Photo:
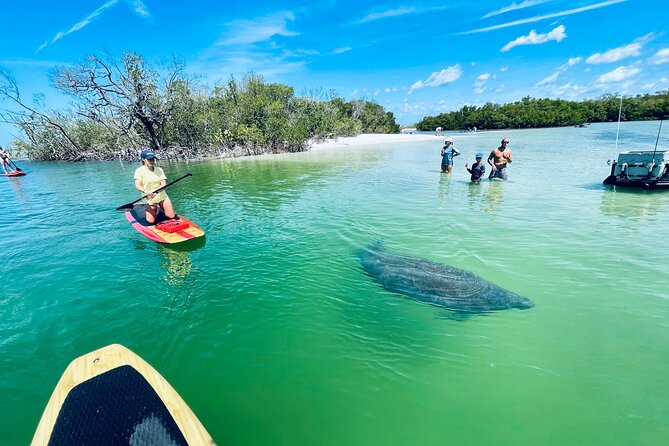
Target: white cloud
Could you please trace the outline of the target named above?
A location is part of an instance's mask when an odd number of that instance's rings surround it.
[[[566,38],[565,29],[565,25],[560,25],[548,33],[544,34],[537,34],[535,30],[531,30],[527,36],[521,36],[506,44],[500,51],[504,52],[508,51],[514,47],[522,45],[531,45],[542,44],[553,40],[559,42]]]
[[[497,15],[516,10],[522,9],[552,1],[553,0],[525,0],[519,4],[513,3],[511,5],[507,6],[495,11],[490,12],[483,16],[483,18],[488,18]]]
[[[592,91],[592,88],[578,84],[568,83],[552,86],[547,92],[550,96],[560,98],[567,98],[572,99],[576,98],[581,97],[587,93]]]
[[[559,67],[556,72],[555,72],[541,81],[536,84],[535,86],[545,85],[554,83],[562,73],[563,73],[573,66],[581,62],[583,58],[579,57],[574,57],[576,58],[571,58],[564,64]]]
[[[342,48],[338,48],[332,51],[332,54],[341,54],[352,50],[352,47],[340,47]]]
[[[545,78],[535,85],[539,86],[554,83],[558,78],[561,73],[560,71],[557,71]]]
[[[643,90],[648,91],[662,89],[666,88],[669,83],[669,79],[665,77],[660,78],[656,80],[657,81],[647,83],[642,86]]]
[[[121,0],[109,0],[87,16],[82,20],[76,23],[66,31],[61,31],[56,34],[50,42],[47,40],[37,48],[36,53],[40,51],[49,44],[52,44],[66,36],[82,29],[88,25],[100,16],[107,10],[119,3]],[[144,3],[140,0],[132,0],[130,5],[134,12],[143,17],[148,18],[150,15]]]
[[[358,94],[358,90],[356,88],[351,94],[351,96],[356,96]]]
[[[621,66],[613,70],[600,76],[597,80],[598,83],[615,83],[624,81],[632,78],[641,72],[640,68],[633,66]]]
[[[669,48],[665,48],[657,51],[648,61],[650,64],[657,65],[667,63],[669,63]]]
[[[533,17],[514,21],[484,28],[476,29],[469,31],[457,33],[458,34],[468,34],[484,32],[529,23],[535,22],[550,18],[561,17],[599,8],[628,1],[629,0],[608,0],[599,3],[582,7],[546,15]]]
[[[500,72],[505,72],[507,71],[509,67],[507,66],[503,66],[500,68]]]
[[[653,38],[654,33],[650,33],[636,39],[630,44],[615,48],[602,53],[595,53],[586,59],[586,63],[591,64],[596,64],[617,62],[626,58],[638,56],[640,55],[640,51],[647,42]]]
[[[133,0],[132,2],[132,6],[135,12],[139,15],[145,17],[149,17],[150,15],[144,3],[140,0]]]
[[[417,89],[427,87],[433,87],[456,81],[456,80],[460,78],[462,74],[461,65],[457,64],[440,71],[441,72],[434,72],[424,81],[420,80],[414,83],[410,88],[408,94]]]
[[[53,43],[65,36],[77,31],[85,27],[86,26],[99,16],[107,9],[113,6],[119,2],[119,0],[109,0],[86,17],[82,20],[73,25],[70,29],[64,32],[58,32],[55,36],[50,43]],[[39,49],[44,48],[45,45],[42,45]]]
[[[473,86],[474,86],[474,92],[479,94],[485,92],[487,88],[485,85],[487,81],[491,78],[496,78],[496,76],[489,73],[485,73],[480,75],[476,78],[476,79]]]
[[[276,36],[291,37],[299,34],[288,29],[289,22],[293,22],[295,18],[294,14],[289,11],[281,11],[254,19],[247,20],[242,19],[229,22],[226,26],[229,31],[215,43],[219,46],[226,46],[252,44],[266,41],[271,39]]]
[[[363,23],[390,17],[394,17],[403,15],[412,14],[416,12],[416,8],[412,7],[401,7],[393,9],[388,9],[381,11],[375,12],[371,12],[366,16],[359,20],[357,23]]]
[[[386,18],[413,14],[417,14],[429,12],[446,9],[446,7],[441,6],[433,7],[419,8],[411,6],[412,7],[402,7],[378,10],[379,9],[374,9],[364,17],[353,23],[361,24]]]

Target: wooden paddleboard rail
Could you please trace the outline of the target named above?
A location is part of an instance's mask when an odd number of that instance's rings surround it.
[[[66,369],[53,392],[40,421],[31,444],[35,446],[44,446],[48,444],[57,419],[64,402],[71,390],[78,385],[109,371],[125,365],[130,366],[143,376],[160,398],[174,420],[189,445],[215,445],[214,441],[186,403],[172,387],[157,371],[141,358],[128,349],[118,344],[113,344],[77,358]]]

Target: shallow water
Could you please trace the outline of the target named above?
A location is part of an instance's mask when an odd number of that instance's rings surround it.
[[[666,416],[669,412],[669,293],[668,238],[669,192],[619,191],[600,185],[610,171],[605,161],[615,157],[615,123],[566,128],[453,135],[461,152],[451,176],[439,173],[440,141],[363,148],[343,147],[326,151],[235,160],[162,164],[170,179],[189,171],[195,175],[168,190],[177,210],[201,225],[207,233],[205,244],[176,249],[156,244],[138,235],[114,208],[135,198],[131,180],[135,165],[116,163],[20,163],[29,176],[0,181],[4,207],[0,236],[2,286],[0,305],[0,444],[28,444],[54,386],[70,360],[115,341],[129,347],[158,369],[183,396],[219,444],[419,445],[618,444],[666,444],[669,440]],[[456,319],[442,309],[387,292],[361,270],[355,251],[381,239],[388,252],[428,259],[464,269],[534,301],[535,307]],[[514,154],[508,181],[470,185],[463,165],[479,150],[487,152],[508,134]],[[658,122],[622,123],[619,150],[654,148]],[[668,130],[660,138],[660,148],[667,148]]]

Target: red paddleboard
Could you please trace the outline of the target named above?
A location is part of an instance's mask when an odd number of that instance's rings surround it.
[[[136,206],[131,210],[125,212],[127,220],[131,223],[132,227],[146,237],[156,242],[170,244],[179,243],[204,236],[204,231],[194,223],[177,214],[174,219],[159,219],[158,223],[150,224],[145,220],[145,204],[134,205]]]
[[[17,176],[23,176],[27,175],[26,172],[15,170],[10,172],[5,174],[5,173],[0,174],[0,176],[12,177]]]

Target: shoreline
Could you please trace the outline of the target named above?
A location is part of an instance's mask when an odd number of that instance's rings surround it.
[[[406,143],[430,141],[438,141],[450,136],[446,134],[439,136],[428,134],[361,134],[353,137],[342,137],[328,140],[321,142],[313,142],[309,145],[308,152],[313,151],[318,151],[328,149],[346,147],[357,147],[361,146]]]

